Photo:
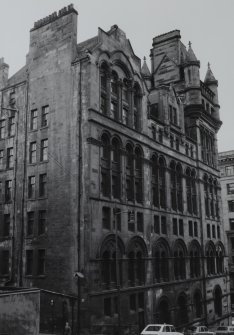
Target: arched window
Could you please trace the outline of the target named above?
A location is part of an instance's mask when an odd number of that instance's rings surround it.
[[[137,130],[139,130],[140,126],[140,117],[141,99],[141,93],[139,85],[136,83],[135,83],[133,91],[134,92],[133,99],[133,128]]]
[[[197,199],[196,184],[195,173],[194,169],[192,172],[188,167],[186,170],[186,182],[187,200],[187,207],[188,213],[197,215]]]
[[[101,138],[101,192],[103,196],[109,197],[110,195],[110,142],[109,138],[107,134],[103,134]]]
[[[210,214],[213,219],[215,215],[214,206],[214,195],[213,184],[213,180],[211,177],[209,180],[209,190],[210,196],[209,194],[210,202]]]
[[[202,304],[202,296],[200,290],[197,290],[195,293],[193,298],[194,306],[195,317],[198,318],[200,318],[202,315],[202,309],[203,311]]]
[[[132,201],[134,198],[134,162],[133,149],[131,145],[129,144],[127,144],[126,149],[126,196],[128,201]]]
[[[118,81],[118,77],[117,73],[113,71],[111,77],[111,106],[110,115],[113,119],[118,120],[119,120],[119,98]]]
[[[219,220],[220,216],[219,203],[219,188],[217,180],[215,178],[214,183],[214,194],[215,210],[215,214],[216,218],[218,218]]]
[[[114,237],[103,243],[103,244],[101,248],[100,258],[101,256],[102,282],[103,284],[106,289],[109,289],[116,286],[117,282],[116,271],[116,246],[115,239]],[[118,252],[119,266],[119,270],[120,284],[122,281],[122,269],[121,260],[123,256],[123,251],[120,245],[118,243]]]
[[[197,243],[196,242],[192,242],[189,253],[190,261],[190,277],[192,278],[199,277],[200,275],[200,249]]]
[[[131,120],[130,102],[130,86],[128,81],[126,80],[128,79],[124,79],[123,81],[122,88],[122,121],[125,125],[130,126]]]
[[[133,239],[130,243],[127,251],[128,267],[128,276],[129,286],[142,285],[144,285],[145,281],[145,259],[147,255],[146,252],[146,248],[143,241],[141,241],[137,239]]]
[[[160,207],[162,208],[166,208],[166,179],[165,172],[166,170],[165,161],[161,156],[159,159],[159,193]]]
[[[151,160],[152,168],[152,204],[156,207],[160,206],[159,205],[159,194],[158,190],[159,186],[159,179],[158,181],[159,175],[159,169],[157,156],[153,155]]]
[[[138,146],[135,150],[135,200],[140,203],[142,202],[143,198],[143,158],[142,151]]]
[[[104,115],[108,115],[109,94],[109,69],[106,63],[102,63],[100,70],[100,93],[100,110]]]
[[[177,164],[176,166],[175,162],[172,162],[170,166],[171,184],[171,205],[173,210],[183,212],[183,196],[182,189],[183,191],[182,184],[182,168],[180,164]]]
[[[212,275],[215,274],[215,253],[213,244],[210,243],[207,247],[206,249],[206,253],[207,269],[207,273],[208,275]]]
[[[219,273],[223,273],[224,271],[223,263],[224,255],[223,248],[220,244],[216,246],[216,272]]]
[[[176,326],[181,326],[187,323],[188,321],[188,317],[187,302],[187,298],[185,294],[181,294],[178,298],[177,303],[177,311]]]
[[[165,163],[163,158],[161,157],[159,158],[155,155],[153,155],[151,160],[152,168],[152,204],[156,207],[166,208],[166,193],[165,186],[166,188],[165,175]]]
[[[209,189],[208,178],[206,174],[204,176],[204,189],[205,205],[205,213],[208,218],[210,215],[209,197],[209,191],[208,187]]]
[[[121,190],[121,161],[120,148],[120,144],[118,139],[114,138],[112,141],[112,164],[111,168],[112,176],[112,196],[119,199],[120,198]]]
[[[159,315],[158,320],[159,324],[163,324],[164,323],[170,324],[171,322],[171,320],[169,306],[168,300],[166,298],[162,298],[162,299],[159,303],[158,307],[158,311]]]
[[[215,315],[216,313],[219,317],[222,316],[222,292],[220,286],[217,285],[214,290],[214,305]]]
[[[169,251],[166,245],[163,241],[159,241],[153,250],[153,259],[154,277],[157,282],[165,282],[169,281]]]
[[[185,248],[180,242],[175,244],[177,245],[175,246],[173,255],[174,257],[174,276],[176,280],[183,279],[187,278],[186,277],[186,253]]]

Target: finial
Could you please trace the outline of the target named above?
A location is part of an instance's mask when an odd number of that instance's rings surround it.
[[[189,46],[190,49],[192,44],[190,40],[188,44]]]
[[[146,61],[146,57],[144,56],[143,60]]]
[[[208,61],[208,68],[210,71],[210,63]]]

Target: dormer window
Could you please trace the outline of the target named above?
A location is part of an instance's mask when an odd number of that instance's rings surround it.
[[[169,105],[169,115],[170,123],[176,125],[178,124],[177,113],[177,109],[171,105]]]
[[[153,103],[155,104],[150,105],[149,110],[150,118],[154,120],[158,120],[159,118],[159,112],[158,103]]]

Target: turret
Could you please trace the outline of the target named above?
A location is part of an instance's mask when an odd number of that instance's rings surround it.
[[[208,67],[204,82],[214,94],[213,102],[214,104],[214,110],[215,110],[212,114],[212,116],[218,120],[220,120],[219,109],[220,109],[218,97],[218,82],[213,74],[213,73],[210,67],[210,63],[208,63]]]
[[[4,58],[0,58],[0,89],[4,88],[5,84],[6,85],[8,78],[9,69],[9,65],[4,62]]]
[[[199,73],[200,66],[200,62],[197,58],[191,46],[191,42],[189,42],[189,46],[187,51],[186,58],[184,64],[184,70],[185,82],[187,98],[187,101],[190,101],[190,104],[200,104],[201,102],[200,85],[200,71]]]
[[[144,60],[141,70],[141,73],[144,79],[148,89],[152,88],[151,87],[151,75],[150,71],[146,62],[146,58],[145,56],[143,60]]]

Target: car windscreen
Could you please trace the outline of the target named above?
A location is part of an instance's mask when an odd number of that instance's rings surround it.
[[[144,330],[149,331],[159,331],[161,328],[161,326],[157,326],[151,325],[149,326]]]
[[[226,331],[229,329],[227,327],[221,326],[217,328],[217,331]]]

